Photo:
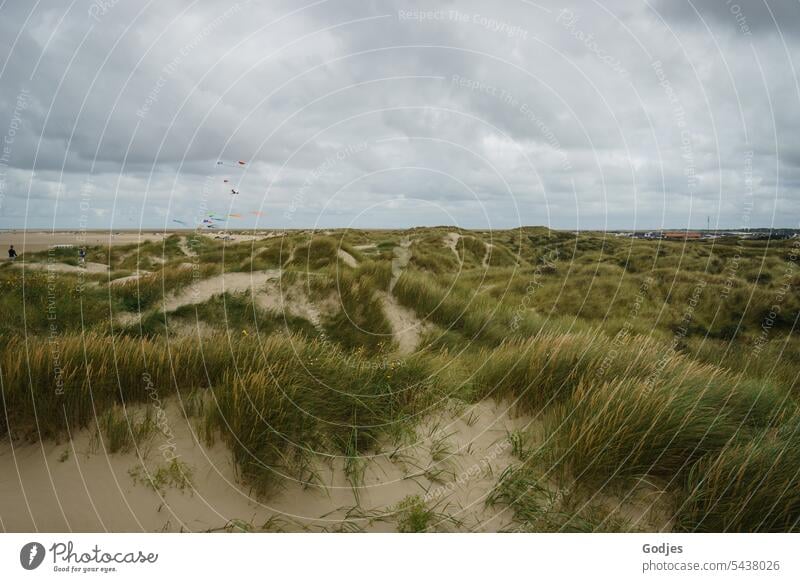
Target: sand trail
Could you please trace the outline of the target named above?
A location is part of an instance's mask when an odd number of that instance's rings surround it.
[[[446,246],[451,249],[459,263],[462,261],[462,257],[459,254],[457,248],[458,241],[460,240],[461,236],[459,233],[451,232],[443,237],[443,241]]]
[[[416,350],[419,343],[421,334],[429,329],[432,325],[420,321],[412,310],[400,304],[393,293],[394,287],[411,260],[412,254],[411,248],[412,241],[405,236],[393,250],[394,257],[391,264],[391,277],[387,294],[380,293],[380,298],[385,315],[392,329],[392,334],[398,346],[398,354],[407,355],[412,353]]]
[[[183,289],[178,293],[167,296],[164,300],[162,308],[168,312],[173,311],[183,306],[202,303],[217,295],[227,292],[232,293],[250,291],[252,295],[257,295],[267,281],[279,278],[281,272],[278,268],[273,270],[246,272],[232,272],[200,280]]]
[[[351,254],[344,250],[340,248],[337,252],[338,258],[348,266],[354,268],[358,266],[357,260]]]
[[[408,355],[416,351],[422,334],[433,327],[430,323],[420,321],[412,310],[400,304],[393,295],[381,293],[380,297],[385,315],[392,329],[392,334],[398,346],[398,354],[403,355]]]
[[[482,260],[482,266],[484,269],[488,269],[490,265],[489,266],[489,262],[494,244],[490,243],[485,243],[486,251]]]
[[[189,237],[181,237],[179,244],[179,248],[183,253],[183,254],[187,256],[192,257],[196,256],[196,254],[190,245],[189,241]]]
[[[391,294],[397,282],[410,261],[412,254],[411,248],[412,241],[407,237],[403,237],[398,245],[393,248],[393,257],[391,265],[391,277],[388,291]]]

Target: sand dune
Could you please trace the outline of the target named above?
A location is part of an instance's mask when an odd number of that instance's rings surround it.
[[[514,461],[507,438],[509,431],[529,425],[531,419],[510,417],[506,407],[489,401],[429,418],[417,429],[417,438],[404,445],[391,445],[367,459],[363,482],[355,485],[347,480],[342,456],[316,462],[321,483],[308,486],[286,475],[282,492],[266,500],[257,499],[238,481],[229,449],[218,443],[210,447],[198,439],[193,421],[184,416],[176,398],[165,404],[172,444],[166,457],[160,451],[167,439],[159,433],[135,452],[108,454],[92,428],[74,432],[72,440],[59,443],[5,443],[0,446],[0,530],[8,532],[31,531],[65,532],[70,531],[202,531],[219,529],[234,521],[259,527],[268,521],[289,531],[336,529],[345,527],[370,531],[395,531],[394,507],[409,495],[420,495],[441,512],[461,522],[457,530],[495,531],[511,523],[509,514],[484,508],[484,500],[504,468]],[[141,481],[146,468],[151,474],[171,462],[173,455],[191,472],[191,484],[184,490],[169,485],[157,491]],[[438,524],[441,529],[455,529],[450,521]]]
[[[227,273],[218,276],[200,280],[185,288],[177,294],[166,297],[162,308],[168,312],[185,305],[201,303],[208,300],[215,295],[227,292],[233,293],[245,291],[250,291],[255,295],[268,280],[275,279],[280,276],[280,269],[274,269],[261,272],[241,272]]]

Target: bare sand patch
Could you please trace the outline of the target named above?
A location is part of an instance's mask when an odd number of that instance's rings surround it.
[[[267,281],[280,277],[280,269],[274,269],[265,271],[241,272],[231,272],[198,281],[183,289],[178,293],[166,297],[163,304],[163,309],[168,312],[173,311],[182,306],[205,302],[214,296],[227,292],[233,293],[245,291],[250,291],[252,295],[256,296]]]
[[[363,480],[354,484],[344,471],[344,458],[338,456],[328,463],[321,464],[317,472],[323,481],[310,487],[294,482],[273,500],[287,515],[315,529],[321,527],[334,528],[346,523],[353,529],[368,531],[397,531],[397,505],[410,496],[419,496],[425,504],[449,519],[434,519],[430,528],[465,531],[495,531],[510,524],[510,514],[486,509],[484,502],[503,469],[511,463],[510,445],[504,445],[510,431],[529,423],[528,419],[510,417],[506,408],[487,401],[476,405],[434,414],[417,427],[416,438],[405,444],[387,444],[382,451],[364,458]],[[316,514],[325,518],[309,518]]]
[[[0,522],[5,531],[201,531],[224,524],[234,518],[248,519],[264,509],[250,498],[246,490],[236,485],[231,457],[225,446],[206,447],[199,442],[191,425],[180,413],[175,403],[169,403],[167,411],[175,446],[174,453],[192,472],[192,486],[184,491],[168,488],[158,491],[134,479],[130,472],[152,473],[170,462],[157,448],[163,445],[164,437],[158,434],[146,448],[130,453],[107,454],[91,428],[75,432],[72,442],[4,445],[0,446]]]
[[[318,303],[311,300],[302,282],[295,282],[291,287],[284,289],[276,282],[267,282],[266,289],[255,296],[256,305],[273,313],[286,314],[308,320],[319,332],[323,331],[322,321],[324,317],[333,315],[338,312],[340,306],[334,294],[332,294],[323,301]]]
[[[212,446],[198,438],[194,422],[183,415],[175,398],[164,399],[171,446],[169,455],[161,454],[167,438],[159,432],[136,452],[108,454],[92,428],[74,432],[72,441],[0,444],[0,526],[4,532],[36,531],[75,532],[196,531],[219,530],[232,523],[251,524],[256,530],[266,523],[291,531],[355,530],[395,531],[397,504],[410,495],[420,495],[439,512],[460,521],[458,528],[448,523],[446,529],[494,531],[511,521],[505,512],[487,511],[483,502],[503,468],[511,462],[510,447],[504,444],[508,432],[528,421],[509,417],[506,409],[489,401],[457,411],[436,414],[419,426],[418,437],[404,446],[389,445],[381,452],[363,459],[365,466],[363,481],[354,484],[344,471],[344,457],[319,457],[316,470],[321,482],[311,485],[285,476],[283,490],[269,499],[256,499],[245,485],[239,482],[230,451],[218,441]],[[170,463],[174,455],[190,476],[188,488],[182,490],[168,485],[156,490],[134,476],[151,474]],[[438,530],[446,524],[432,524]]]
[[[482,262],[482,267],[488,270],[489,266],[489,262],[493,248],[493,244],[484,242],[486,249]]]
[[[337,254],[338,258],[348,266],[354,268],[358,266],[357,260],[349,253],[343,249],[339,248]]]
[[[404,237],[397,246],[393,247],[393,257],[391,265],[391,277],[388,290],[391,295],[397,282],[410,261],[412,254],[410,247],[412,242],[408,237]]]
[[[195,256],[196,254],[190,246],[188,237],[181,237],[179,244],[179,248],[183,253],[185,255],[191,257]]]
[[[139,323],[141,316],[141,312],[115,312],[113,316],[112,320],[118,325],[122,327],[127,327]]]
[[[282,487],[266,498],[257,498],[239,478],[229,449],[217,438],[212,445],[198,435],[198,420],[184,416],[178,398],[162,394],[167,431],[157,432],[132,452],[109,454],[94,427],[74,432],[70,441],[37,443],[10,441],[0,443],[0,532],[53,532],[218,531],[236,525],[257,531],[264,527],[292,531],[395,531],[398,527],[398,505],[413,496],[436,514],[429,524],[431,530],[494,532],[514,528],[512,512],[504,507],[486,507],[486,501],[506,469],[519,463],[509,436],[525,430],[535,442],[541,442],[543,433],[540,421],[512,413],[513,405],[487,400],[472,405],[456,404],[428,415],[403,442],[385,442],[378,451],[348,461],[362,466],[357,478],[347,471],[348,459],[341,455],[320,454],[311,459],[310,474],[316,475],[312,483],[275,470]],[[663,515],[665,494],[646,484],[622,496],[596,494],[586,502],[605,507],[636,525],[669,529],[671,523]],[[172,464],[172,458],[179,460],[179,473],[187,478],[184,488],[170,482],[155,488],[145,478]],[[139,413],[141,405],[129,408]]]
[[[385,315],[392,329],[392,334],[398,346],[398,352],[401,356],[413,353],[418,347],[421,335],[433,327],[430,323],[420,321],[412,310],[400,304],[393,295],[381,293],[380,297]]]
[[[457,250],[457,244],[461,237],[459,233],[451,232],[443,237],[443,241],[446,246],[451,249],[455,256],[458,261],[461,262],[461,257]]]
[[[399,354],[406,355],[414,352],[417,348],[422,333],[432,326],[420,321],[412,310],[401,305],[393,295],[393,290],[397,282],[411,260],[412,254],[411,248],[412,242],[409,237],[403,237],[398,245],[393,248],[394,257],[391,264],[391,277],[387,293],[381,293],[380,297],[385,315],[392,329],[392,334],[398,346]]]
[[[282,313],[284,310],[284,302],[281,293],[281,288],[280,279],[272,280],[267,282],[263,291],[259,293],[255,296],[255,301],[257,306],[265,310],[275,313]]]

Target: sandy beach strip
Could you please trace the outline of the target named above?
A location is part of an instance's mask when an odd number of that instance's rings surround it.
[[[162,239],[174,233],[170,231],[59,231],[30,230],[26,231],[21,229],[0,231],[0,248],[7,249],[9,245],[13,245],[19,254],[43,251],[54,245],[72,245],[76,248],[82,246],[98,246],[123,245],[162,240]]]

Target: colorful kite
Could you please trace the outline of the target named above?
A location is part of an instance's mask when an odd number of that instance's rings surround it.
[[[239,168],[246,166],[247,162],[240,160],[236,162],[232,162],[220,160],[218,160],[216,165],[221,166]]]
[[[240,160],[235,162],[231,161],[217,160],[217,166],[227,167],[232,168],[236,168],[240,170],[244,169],[246,165],[246,161]],[[239,190],[238,186],[234,184],[230,178],[223,178],[223,184],[227,184],[230,189],[230,195],[238,195],[240,191]]]

